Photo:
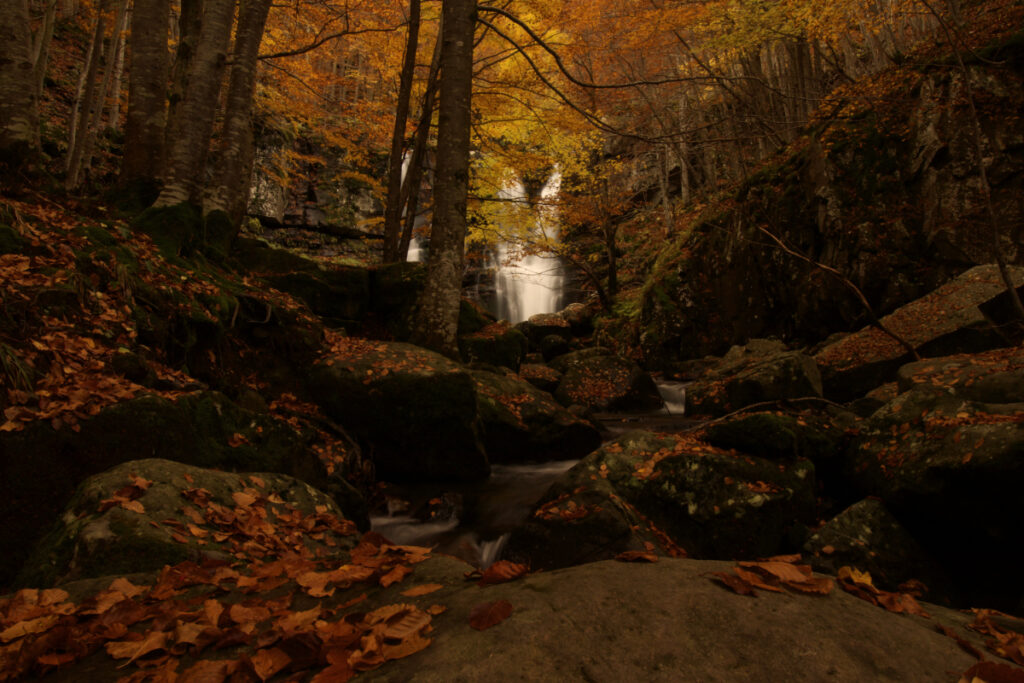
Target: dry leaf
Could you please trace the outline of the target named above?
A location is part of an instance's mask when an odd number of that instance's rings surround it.
[[[511,581],[522,577],[529,572],[527,565],[514,563],[506,560],[502,560],[494,563],[483,572],[478,583],[479,586],[484,586],[497,584]]]
[[[469,616],[469,622],[471,627],[481,631],[492,627],[500,623],[509,617],[513,610],[512,604],[506,600],[498,600],[498,601],[482,603],[472,609]]]
[[[622,552],[616,555],[614,559],[623,562],[642,562],[653,563],[658,561],[657,555],[653,553],[634,550]]]
[[[431,584],[422,584],[411,588],[401,592],[401,595],[408,597],[416,597],[428,594],[444,588],[442,584],[433,583]]]

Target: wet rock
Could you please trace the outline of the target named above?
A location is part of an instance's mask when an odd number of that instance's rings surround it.
[[[279,556],[302,549],[332,554],[355,544],[355,523],[336,527],[346,533],[331,535],[331,547],[304,534],[288,538],[269,533],[257,538],[234,538],[227,532],[219,541],[216,533],[232,529],[236,519],[246,520],[241,525],[256,528],[265,520],[297,512],[305,516],[327,515],[344,518],[333,498],[292,477],[271,473],[244,475],[199,468],[158,458],[125,462],[112,469],[86,479],[76,491],[55,528],[38,543],[19,578],[19,584],[44,587],[84,578],[152,571],[187,560],[228,559],[245,543],[246,552],[255,556],[270,555]],[[139,477],[150,484],[144,491],[129,495],[128,507],[111,502],[122,490],[133,485],[133,477]],[[197,505],[184,492],[197,489],[206,491],[208,503]],[[234,494],[242,494],[246,497],[235,499]]]
[[[844,510],[815,532],[804,545],[803,550],[810,555],[809,562],[818,571],[835,575],[841,567],[848,566],[870,573],[876,586],[885,590],[896,591],[899,585],[912,580],[922,581],[930,596],[948,595],[951,579],[879,500],[863,499]]]
[[[484,444],[491,462],[514,462],[575,459],[582,457],[600,445],[600,437],[596,429],[587,422],[578,418],[554,400],[551,395],[515,376],[500,376],[490,372],[472,371],[476,386],[479,412],[483,425]]]
[[[842,448],[842,431],[826,420],[812,420],[818,424],[809,423],[807,417],[775,413],[750,413],[736,416],[709,426],[703,437],[709,444],[722,449],[733,449],[756,456],[777,459],[804,457],[814,461],[839,455]]]
[[[690,436],[630,432],[585,457],[549,488],[527,524],[513,533],[508,549],[546,568],[605,557],[652,542],[663,552],[670,552],[676,543],[692,557],[720,558],[769,556],[790,548],[790,536],[801,533],[800,524],[812,521],[814,500],[814,466],[807,460],[774,461],[717,449]]]
[[[531,350],[540,348],[541,340],[550,335],[557,335],[567,340],[572,337],[570,325],[559,313],[534,314],[526,321],[518,323],[515,327],[525,334],[529,341]]]
[[[982,265],[970,269],[923,297],[905,305],[880,320],[884,325],[899,335],[923,357],[940,356],[959,353],[975,353],[1004,346],[1006,341],[983,310],[986,304],[1006,292],[996,265]],[[823,384],[826,395],[837,400],[851,400],[884,383],[895,380],[898,368],[913,359],[906,348],[876,327],[866,327],[817,352],[815,359],[821,369]],[[1009,268],[1018,286],[1024,283],[1024,268]]]
[[[489,466],[482,439],[474,379],[466,368],[436,353],[406,343],[376,342],[360,339],[345,339],[333,348],[333,354],[312,367],[309,383],[311,393],[327,414],[365,444],[372,444],[372,455],[378,478],[399,481],[422,480],[473,480],[487,478]]]
[[[564,374],[555,392],[556,399],[565,406],[578,404],[595,411],[605,412],[610,411],[653,410],[662,406],[662,400],[651,377],[634,362],[599,349],[587,349],[559,356],[550,365]]]
[[[1024,482],[1024,403],[984,403],[968,400],[940,387],[917,386],[879,409],[865,423],[846,451],[846,476],[865,493],[878,495],[923,546],[945,566],[972,602],[1014,608],[1022,592],[1012,557],[1024,543],[1024,528],[1018,522],[1024,518],[1024,501],[1019,494]]]

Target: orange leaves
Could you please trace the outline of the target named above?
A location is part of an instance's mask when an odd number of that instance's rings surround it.
[[[732,574],[725,572],[715,572],[710,574],[714,579],[739,594],[757,596],[756,588],[780,593],[784,587],[799,593],[818,595],[827,595],[832,591],[833,585],[832,579],[821,577],[814,577],[810,566],[799,564],[800,555],[787,555],[768,558],[762,561],[739,561]]]
[[[492,627],[500,623],[506,619],[512,614],[513,608],[512,604],[506,600],[497,600],[497,601],[481,603],[472,609],[469,616],[469,625],[476,630],[482,631]]]
[[[1006,616],[992,610],[980,609],[974,610],[976,619],[967,627],[991,638],[986,641],[986,646],[990,651],[1019,665],[1024,667],[1024,637],[1021,633],[1004,628],[997,624],[995,620],[996,617]]]
[[[908,593],[896,593],[880,590],[874,586],[870,574],[866,572],[862,572],[844,565],[837,573],[840,587],[845,591],[894,613],[903,613],[914,614],[927,617],[928,615],[912,595]]]
[[[119,506],[127,510],[140,514],[144,514],[145,510],[142,504],[137,500],[152,484],[152,482],[135,475],[130,475],[130,484],[116,491],[110,499],[106,499],[100,502],[98,512],[102,513],[114,506]]]
[[[466,577],[470,579],[479,577],[478,586],[485,586],[503,583],[515,580],[524,576],[529,572],[529,568],[525,565],[503,560],[494,563],[481,573],[479,572],[467,572]]]
[[[443,588],[442,584],[433,583],[429,584],[422,584],[401,592],[401,595],[408,597],[416,597],[426,595],[434,592]]]

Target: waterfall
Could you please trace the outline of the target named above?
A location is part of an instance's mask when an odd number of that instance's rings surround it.
[[[562,263],[557,256],[549,254],[524,254],[519,246],[508,243],[502,243],[497,246],[494,260],[495,274],[495,295],[494,312],[497,317],[515,323],[525,320],[534,314],[557,312],[562,306],[564,277]],[[557,226],[540,211],[533,227],[535,236],[555,239],[557,235]],[[523,184],[517,180],[511,183],[499,192],[499,197],[507,201],[528,202]],[[541,201],[557,196],[561,177],[556,170],[543,187],[539,195]]]

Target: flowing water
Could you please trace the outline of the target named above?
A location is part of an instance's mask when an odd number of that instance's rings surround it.
[[[371,528],[396,543],[435,546],[435,551],[457,556],[477,566],[486,567],[498,558],[511,530],[526,521],[534,504],[554,481],[578,461],[570,460],[516,465],[493,465],[491,478],[478,484],[443,484],[391,486],[391,513],[371,516]]]
[[[564,271],[562,261],[556,255],[525,253],[519,246],[509,243],[502,243],[497,246],[494,260],[495,274],[495,298],[493,312],[497,318],[509,320],[512,324],[526,320],[534,314],[556,312],[562,308],[564,300]],[[534,238],[553,240],[557,238],[557,227],[555,222],[545,217],[543,207],[538,213],[534,227]],[[523,184],[516,181],[499,191],[499,197],[512,202],[528,202]],[[561,177],[556,171],[548,180],[541,190],[539,196],[542,207],[545,200],[550,200],[558,193]]]

